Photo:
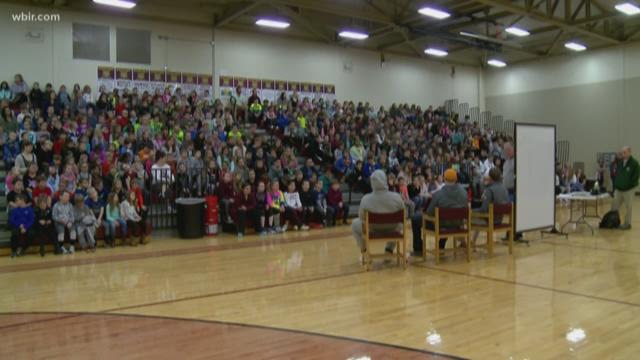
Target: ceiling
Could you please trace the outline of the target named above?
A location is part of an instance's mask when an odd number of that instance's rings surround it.
[[[570,39],[582,43],[590,49],[617,45],[640,40],[640,15],[628,16],[615,10],[616,0],[405,0],[256,0],[252,1],[232,0],[137,0],[137,6],[129,11],[108,10],[118,15],[223,29],[268,33],[274,36],[283,36],[351,47],[364,48],[388,54],[399,54],[418,57],[428,57],[423,52],[426,47],[444,48],[450,53],[443,61],[476,65],[484,64],[489,57],[498,57],[510,63],[525,61],[572,52],[562,45]],[[105,7],[95,5],[89,0],[1,0],[8,2],[92,12],[105,12]],[[255,25],[257,17],[273,17],[285,19],[292,24],[286,30],[266,30]],[[421,15],[417,10],[426,5],[442,8],[453,14],[448,19],[438,20]],[[370,37],[364,41],[346,40],[338,37],[336,33],[345,28],[366,31]],[[519,38],[504,32],[505,28],[513,25],[530,31],[530,36]],[[472,33],[480,37],[461,36],[460,32]]]

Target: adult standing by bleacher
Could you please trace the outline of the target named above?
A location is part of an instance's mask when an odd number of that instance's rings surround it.
[[[515,152],[512,144],[508,142],[504,143],[503,152],[506,159],[503,165],[503,183],[507,190],[511,201],[514,205],[516,200],[515,197]],[[522,240],[522,233],[515,233],[515,240]],[[502,239],[506,241],[506,238]]]
[[[631,156],[631,149],[628,145],[622,148],[622,157],[615,160],[616,175],[613,184],[614,192],[614,197],[611,210],[618,211],[623,202],[625,206],[625,221],[619,228],[628,231],[631,227],[632,205],[635,189],[638,185],[638,181],[640,174],[640,167],[637,160]]]

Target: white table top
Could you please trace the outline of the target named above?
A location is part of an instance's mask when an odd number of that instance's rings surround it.
[[[557,196],[558,199],[565,200],[588,201],[595,201],[605,199],[610,197],[609,193],[602,193],[598,195],[593,195],[588,192],[575,192],[567,194],[561,194]]]

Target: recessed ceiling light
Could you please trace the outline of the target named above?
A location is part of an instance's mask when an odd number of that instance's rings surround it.
[[[358,40],[362,40],[366,39],[370,36],[369,35],[365,33],[354,31],[350,31],[344,30],[346,31],[342,31],[338,34],[340,37]]]
[[[517,27],[509,27],[505,29],[506,32],[516,36],[521,37],[529,36],[530,34],[528,31]]]
[[[579,52],[582,51],[586,50],[587,48],[586,46],[575,42],[567,42],[566,44],[565,42],[565,47],[571,50]]]
[[[615,6],[616,10],[617,10],[627,15],[635,15],[640,13],[640,7],[636,6],[635,4],[629,3],[622,3]]]
[[[491,66],[498,67],[505,67],[507,64],[503,61],[496,59],[491,59],[487,61],[487,64]]]
[[[136,6],[136,3],[132,1],[124,0],[93,0],[93,2],[98,4],[117,7],[121,8],[130,9]]]
[[[448,52],[444,50],[433,48],[429,48],[424,51],[424,52],[429,55],[440,57],[443,57],[448,55]]]
[[[451,16],[450,14],[444,11],[430,7],[427,6],[420,9],[418,11],[420,14],[438,19],[443,19],[447,18]]]
[[[262,18],[257,20],[255,24],[259,26],[275,28],[282,29],[288,28],[290,25],[290,23],[283,21]]]

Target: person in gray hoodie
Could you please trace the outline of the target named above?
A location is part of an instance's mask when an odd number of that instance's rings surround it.
[[[74,209],[70,201],[70,193],[65,191],[62,194],[59,201],[54,205],[52,213],[52,218],[54,222],[56,231],[61,248],[64,254],[70,253],[74,253],[74,245],[76,238],[76,230],[74,224],[75,220],[74,213]],[[63,245],[65,238],[65,232],[69,231],[70,246],[67,250]]]
[[[352,231],[358,246],[363,253],[365,250],[365,246],[363,240],[362,226],[364,222],[364,211],[366,210],[377,213],[394,213],[404,209],[404,202],[399,194],[388,190],[387,178],[385,172],[381,170],[375,170],[370,177],[370,181],[373,192],[366,195],[362,198],[359,209],[359,218],[353,221],[352,226]],[[381,233],[390,233],[399,231],[403,231],[401,223],[397,225],[392,224],[388,225],[373,225],[369,230],[370,232]],[[392,241],[386,244],[385,251],[392,253],[396,244]]]

